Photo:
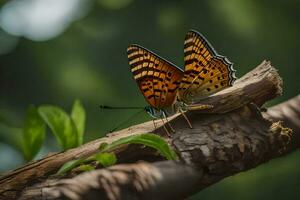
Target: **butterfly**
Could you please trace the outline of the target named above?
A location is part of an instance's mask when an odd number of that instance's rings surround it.
[[[132,74],[138,85],[142,93],[149,105],[145,107],[146,112],[154,118],[168,119],[166,118],[180,111],[186,119],[188,118],[183,114],[186,110],[188,105],[193,103],[194,97],[205,97],[232,85],[236,79],[233,65],[226,57],[219,55],[205,37],[196,31],[192,30],[186,34],[184,45],[184,59],[185,69],[184,71],[179,67],[140,45],[132,44],[127,49],[128,59]],[[188,124],[192,127],[190,123]]]

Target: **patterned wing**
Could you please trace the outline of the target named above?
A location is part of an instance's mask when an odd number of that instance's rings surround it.
[[[234,72],[236,71],[232,68],[233,64],[229,60],[222,56],[217,54],[210,43],[206,39],[206,38],[199,33],[195,31],[189,31],[186,36],[185,40],[184,49],[184,54],[185,68],[184,75],[181,82],[179,90],[179,95],[180,99],[187,103],[191,103],[194,96],[206,96],[216,92],[225,88],[233,84],[235,77]]]
[[[154,53],[138,45],[130,45],[127,49],[128,57],[131,70],[136,81],[142,93],[149,104],[153,107],[157,109],[166,108],[173,104],[177,94],[177,90],[180,84],[180,81],[183,75],[183,70],[182,70],[166,60],[160,57]]]

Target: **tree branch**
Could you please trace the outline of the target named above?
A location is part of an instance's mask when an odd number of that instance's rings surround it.
[[[0,178],[0,197],[7,199],[19,198],[24,199],[58,199],[65,197],[72,199],[97,199],[101,197],[109,199],[164,199],[168,198],[179,199],[186,197],[206,187],[219,181],[225,177],[247,170],[299,147],[300,140],[295,141],[299,136],[299,107],[300,101],[298,97],[288,102],[269,109],[267,113],[262,115],[257,105],[261,106],[266,101],[281,93],[281,80],[275,69],[265,60],[263,63],[240,79],[234,86],[205,99],[199,99],[199,104],[210,104],[214,106],[213,110],[206,110],[212,114],[203,114],[204,111],[192,111],[187,113],[188,117],[192,122],[194,128],[190,129],[181,116],[176,115],[172,118],[171,122],[176,131],[171,138],[166,137],[160,122],[159,128],[155,131],[151,121],[141,124],[110,134],[106,137],[94,141],[77,148],[64,152],[51,155],[41,160],[26,165]],[[141,160],[152,162],[139,162],[132,164],[120,164],[107,168],[84,173],[66,178],[52,176],[64,162],[81,157],[86,157],[96,152],[100,144],[104,142],[109,143],[127,135],[154,132],[163,136],[177,151],[180,156],[180,162],[165,161],[151,149],[142,147],[138,145],[130,145],[116,150],[119,163],[135,162]],[[291,129],[283,127],[277,120],[281,120],[295,130],[291,137]],[[288,107],[293,109],[290,113],[283,112]]]
[[[293,133],[291,137],[291,142],[288,147],[292,150],[300,147],[300,95],[297,96],[285,102],[275,106],[270,109],[268,109],[268,111],[263,113],[263,116],[268,119],[274,122],[278,121],[282,121],[284,125],[292,129]]]
[[[254,103],[259,107],[265,103],[265,102],[274,98],[277,96],[282,94],[282,80],[279,76],[275,68],[272,67],[270,61],[263,61],[260,65],[236,81],[233,87],[228,88],[219,92],[204,98],[200,97],[195,101],[201,104],[214,105],[213,109],[209,110],[199,110],[198,113],[225,113],[239,108],[250,103]],[[191,105],[191,108],[197,107],[198,103]]]

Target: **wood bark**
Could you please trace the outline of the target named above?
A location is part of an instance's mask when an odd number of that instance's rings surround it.
[[[260,108],[264,103],[282,93],[282,81],[277,72],[268,61],[264,61],[260,65],[237,81],[235,85],[204,99],[199,99],[197,104],[206,104],[213,105],[213,109],[207,110],[190,111],[186,113],[193,125],[191,130],[181,115],[176,115],[170,118],[170,122],[176,131],[170,138],[166,136],[161,122],[157,122],[157,127],[156,131],[151,121],[130,127],[126,129],[112,133],[103,138],[88,143],[77,148],[47,156],[42,159],[28,164],[5,175],[0,178],[0,199],[59,199],[63,198],[76,199],[182,199],[231,175],[250,169],[293,150],[300,146],[300,96],[296,97],[289,101],[271,108],[262,113]],[[91,155],[98,151],[100,144],[104,142],[109,143],[125,136],[136,134],[144,134],[154,132],[160,135],[175,148],[177,153],[180,157],[180,161],[166,161],[153,150],[139,145],[129,145],[121,147],[115,151],[118,157],[118,165],[79,174],[74,173],[66,177],[59,177],[54,175],[61,165],[70,160]]]

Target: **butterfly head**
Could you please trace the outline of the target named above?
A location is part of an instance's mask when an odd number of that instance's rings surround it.
[[[177,97],[177,103],[179,107],[186,108],[187,106],[188,105],[194,103],[193,100],[193,99],[195,96],[192,92],[188,91],[186,91],[179,96],[181,97]]]
[[[187,104],[184,102],[178,99],[177,100],[176,102],[175,102],[173,106],[173,110],[177,113],[179,110],[183,111],[187,111]]]

